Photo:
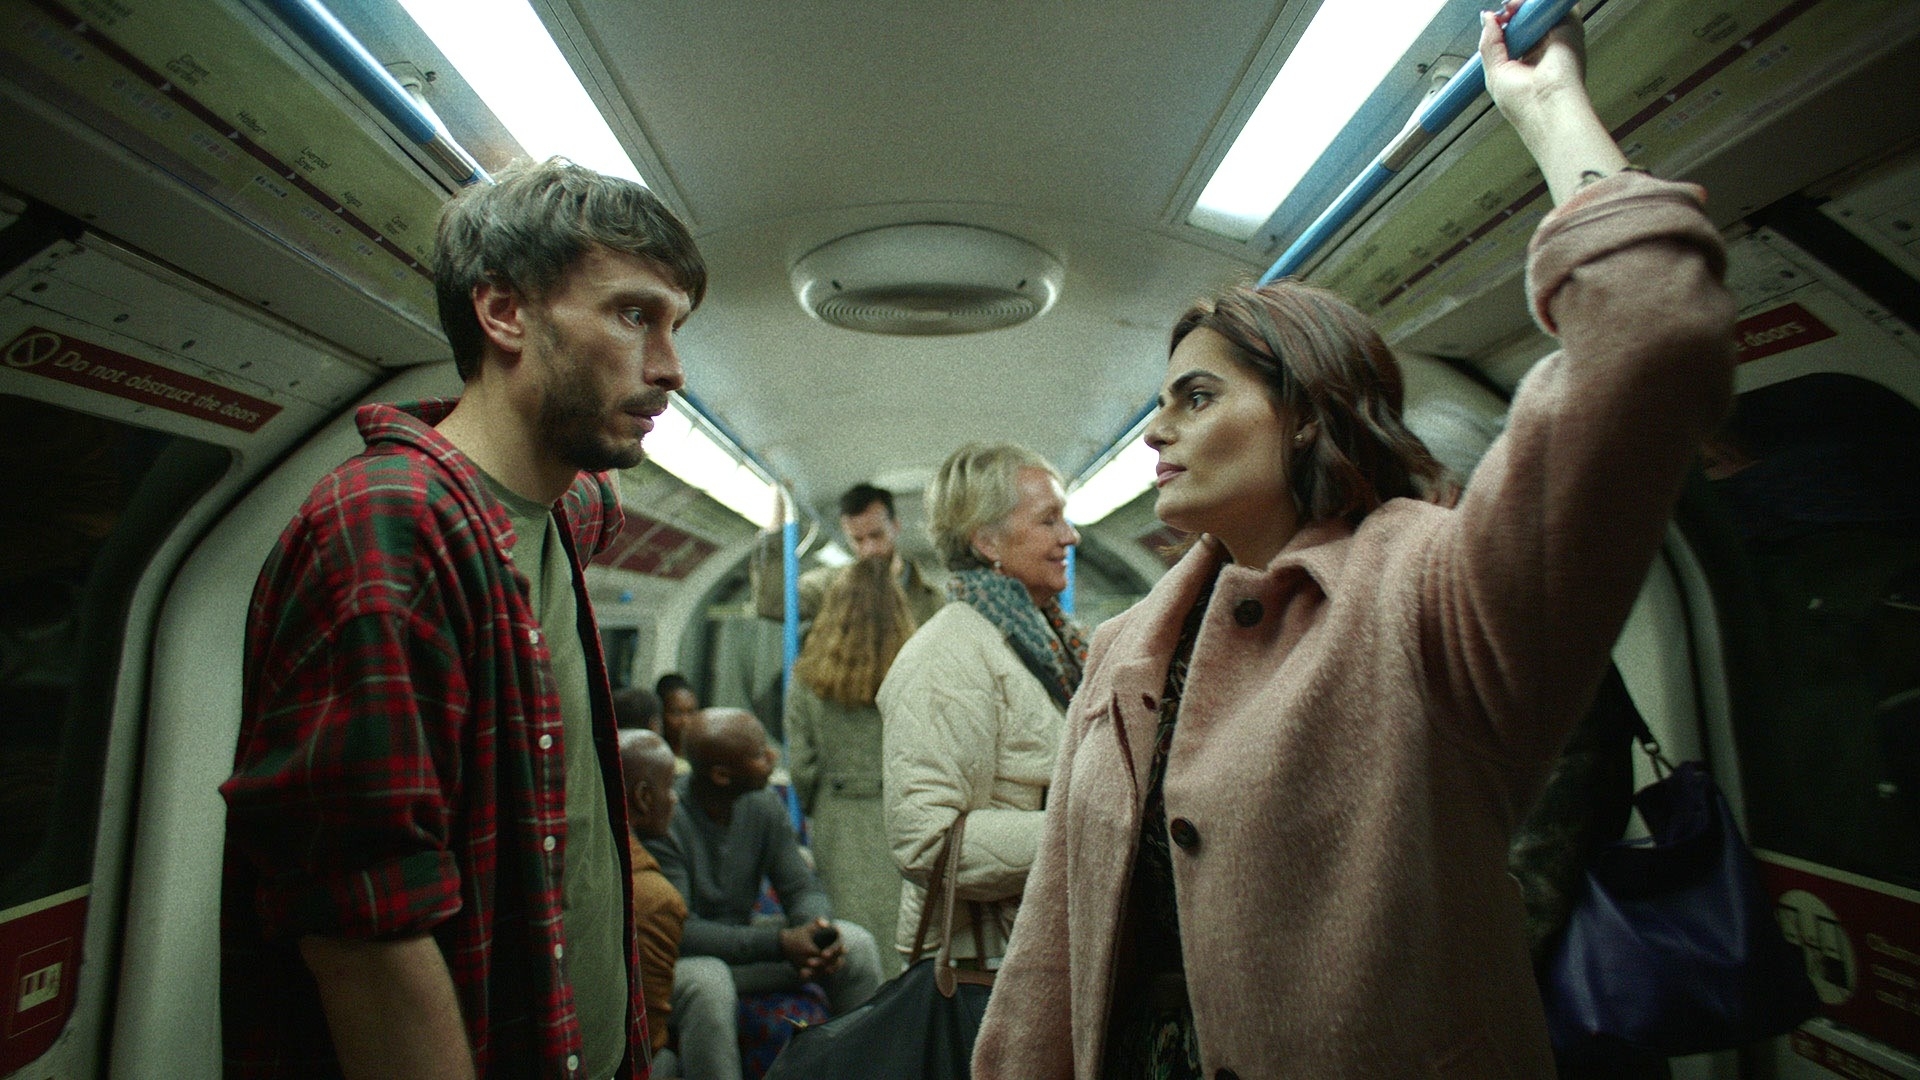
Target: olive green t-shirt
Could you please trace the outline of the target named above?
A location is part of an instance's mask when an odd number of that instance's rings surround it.
[[[584,645],[579,634],[572,568],[551,510],[515,494],[488,476],[489,487],[506,508],[518,538],[511,557],[531,585],[530,604],[542,627],[561,706],[566,770],[567,839],[562,870],[563,968],[572,986],[583,1043],[583,1070],[595,1080],[611,1077],[626,1053],[628,991],[621,873],[592,727],[593,720]]]

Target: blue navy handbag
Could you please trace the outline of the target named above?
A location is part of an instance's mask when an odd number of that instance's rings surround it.
[[[1722,795],[1701,762],[1683,762],[1633,797],[1652,836],[1608,844],[1593,858],[1564,935],[1541,981],[1553,1049],[1565,1060],[1602,1062],[1684,1055],[1733,1048],[1791,1031],[1819,1007],[1802,951],[1785,940],[1751,854]],[[1642,744],[1660,771],[1666,764],[1642,726]]]

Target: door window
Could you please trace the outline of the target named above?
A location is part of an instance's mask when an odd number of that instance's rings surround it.
[[[73,1000],[97,831],[108,740],[132,594],[150,559],[186,508],[217,480],[232,458],[224,449],[18,397],[0,396],[0,978],[0,1076],[38,1057],[59,1033]]]
[[[1708,477],[1735,532],[1740,566],[1728,567],[1744,586],[1721,599],[1735,675],[1747,683],[1735,720],[1753,842],[1761,847],[1910,889],[1920,889],[1920,470],[1920,409],[1876,382],[1831,372],[1807,375],[1742,393],[1730,422],[1708,448]]]

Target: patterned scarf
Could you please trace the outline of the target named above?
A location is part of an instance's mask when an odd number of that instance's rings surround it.
[[[969,604],[1001,631],[1010,647],[1063,710],[1079,686],[1088,649],[1082,629],[1065,615],[1054,598],[1038,606],[1024,586],[1012,578],[987,568],[955,572],[946,586],[952,600]]]

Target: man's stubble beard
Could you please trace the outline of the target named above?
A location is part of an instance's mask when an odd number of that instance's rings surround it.
[[[609,412],[643,408],[654,413],[666,408],[666,392],[654,388],[621,402],[617,409],[609,410],[596,393],[591,379],[580,368],[559,329],[543,319],[537,327],[544,347],[549,382],[538,413],[538,430],[541,443],[562,461],[584,472],[598,472],[635,467],[646,455],[638,440],[632,444],[616,443],[604,433]]]

